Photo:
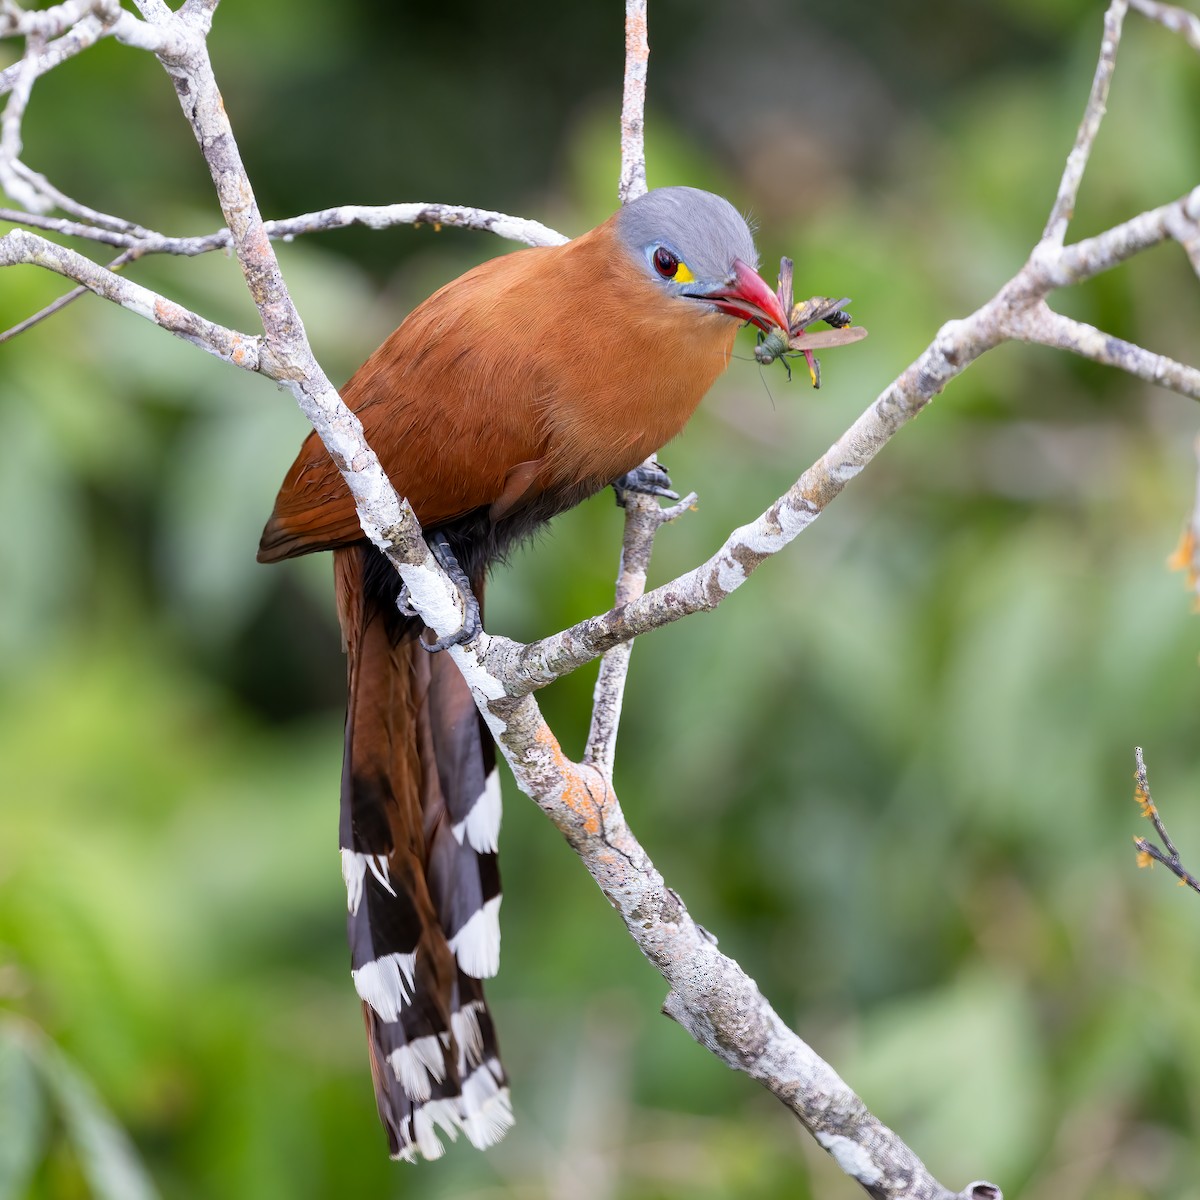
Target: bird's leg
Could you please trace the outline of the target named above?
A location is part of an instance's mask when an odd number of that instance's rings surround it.
[[[470,580],[458,562],[445,535],[439,531],[427,535],[426,540],[432,554],[459,591],[464,603],[464,617],[462,625],[455,633],[439,639],[431,643],[420,642],[422,648],[431,653],[436,653],[455,645],[467,643],[476,637],[482,630],[479,603],[474,595]],[[400,598],[404,601],[404,592]]]
[[[412,605],[410,593],[407,584],[402,584],[396,602],[397,608],[403,616],[410,618],[418,618],[420,614],[417,611]]]
[[[618,506],[624,507],[626,494],[635,493],[661,497],[672,500],[678,500],[679,496],[671,487],[671,481],[665,467],[655,460],[649,463],[645,463],[619,477],[612,482]]]

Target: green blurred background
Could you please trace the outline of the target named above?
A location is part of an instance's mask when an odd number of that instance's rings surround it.
[[[181,1198],[395,1196],[560,1200],[850,1197],[859,1194],[768,1095],[714,1062],[657,1012],[665,990],[551,826],[506,782],[504,968],[492,986],[519,1124],[489,1155],[457,1146],[437,1165],[392,1165],[376,1117],[346,950],[335,832],[344,682],[325,559],[257,567],[256,536],[305,427],[289,397],[90,297],[0,350],[0,1170],[12,1196],[149,1195]],[[1145,746],[1156,798],[1194,869],[1200,860],[1199,627],[1182,580],[1164,568],[1194,494],[1193,403],[1049,350],[1005,346],[957,380],[801,540],[719,609],[642,640],[635,653],[616,781],[632,822],[668,880],[791,1021],[950,1185],[985,1176],[1028,1200],[1171,1200],[1200,1195],[1200,904],[1162,871],[1137,871],[1130,837],[1147,831],[1132,800],[1132,746]],[[1014,272],[1041,231],[1093,72],[1103,6],[1083,0],[831,5],[653,1],[648,122],[651,185],[685,182],[722,191],[756,216],[766,274],[784,251],[796,258],[797,294],[849,295],[870,340],[824,357],[824,389],[750,362],[752,340],[665,461],[701,507],[659,539],[656,580],[693,565],[788,485],[952,317],[972,310]],[[513,210],[577,234],[615,205],[623,36],[618,2],[436,5],[225,0],[210,41],[229,110],[267,216],[350,202],[440,200]],[[26,160],[80,200],[172,233],[205,233],[219,224],[205,174],[166,78],[149,57],[107,42],[38,84],[25,128]],[[506,245],[480,233],[405,229],[332,233],[279,248],[284,269],[325,369],[339,381],[432,288]],[[1200,176],[1200,64],[1177,39],[1131,15],[1110,106],[1071,234],[1082,236],[1184,192]],[[610,497],[569,514],[493,580],[489,627],[523,639],[608,607],[621,527]],[[1169,245],[1055,301],[1062,309],[1164,353],[1195,359],[1200,291],[1181,251]],[[255,327],[232,261],[216,257],[141,263],[130,273],[217,320]],[[582,747],[593,670],[546,693],[546,713],[571,753]],[[27,268],[3,275],[0,328],[59,294],[60,281]]]

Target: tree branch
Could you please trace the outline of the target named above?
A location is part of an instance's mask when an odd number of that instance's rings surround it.
[[[1120,42],[1123,21],[1128,7],[1128,0],[1113,0],[1104,18],[1104,34],[1091,91],[1072,151],[1068,156],[1057,195],[1043,234],[1043,241],[1061,246],[1069,223],[1074,214],[1078,193],[1094,141],[1106,111],[1107,98],[1115,66],[1117,49]]]
[[[644,194],[647,190],[644,138],[644,116],[649,54],[647,0],[625,0],[625,66],[621,118],[621,167],[617,197],[622,205]]]
[[[284,219],[263,221],[264,230],[272,240],[290,241],[300,236],[357,226],[378,230],[403,225],[451,226],[485,231],[532,246],[560,245],[568,240],[564,235],[539,222],[477,207],[436,203],[407,203],[386,205],[343,205]],[[160,254],[191,257],[231,248],[234,239],[226,227],[206,235],[191,237],[169,236],[87,209],[83,220],[72,220],[0,207],[0,220],[137,251],[138,256]],[[58,192],[55,203],[65,211],[84,208]]]
[[[639,197],[647,192],[644,138],[644,112],[649,51],[647,0],[626,0],[625,23],[625,72],[621,115],[621,166],[618,191],[621,205]],[[644,592],[654,539],[661,525],[683,513],[695,499],[694,494],[670,510],[662,511],[656,497],[629,491],[624,498],[624,523],[621,557],[615,596],[615,608],[639,598]],[[616,742],[632,651],[632,640],[613,646],[602,658],[594,690],[591,723],[583,760],[611,780],[616,750]],[[653,454],[642,464],[645,471],[657,467]]]
[[[1135,799],[1142,811],[1142,815],[1152,821],[1165,849],[1161,849],[1154,843],[1145,838],[1135,837],[1134,842],[1138,849],[1138,865],[1145,867],[1157,862],[1163,865],[1177,877],[1181,885],[1200,893],[1200,880],[1183,866],[1179,852],[1171,839],[1151,796],[1142,748],[1135,747]]]
[[[1002,1200],[999,1188],[979,1181],[956,1193],[939,1184],[898,1136],[877,1120],[836,1072],[787,1026],[736,962],[717,951],[715,939],[694,922],[677,893],[668,887],[627,824],[615,793],[599,770],[569,761],[531,698],[501,698],[485,706],[485,715],[521,787],[560,830],[625,923],[630,936],[671,987],[663,1010],[726,1064],[753,1077],[792,1110],[843,1170],[871,1196],[920,1200]]]
[[[111,301],[215,356],[243,369],[275,376],[265,360],[262,339],[211,322],[178,304],[74,252],[24,230],[13,230],[0,238],[0,267],[27,264],[40,266],[77,282],[90,291]]]
[[[1183,37],[1192,49],[1200,51],[1200,18],[1186,9],[1152,0],[1131,0],[1132,7],[1146,17],[1161,24],[1169,30]]]
[[[698,497],[693,492],[670,508],[662,508],[654,496],[632,493],[626,496],[623,542],[615,594],[615,607],[620,608],[643,595],[655,536],[662,525],[673,521],[695,505]],[[613,647],[602,658],[594,691],[591,723],[583,763],[596,769],[606,779],[611,781],[615,755],[615,746],[633,641],[627,641]]]

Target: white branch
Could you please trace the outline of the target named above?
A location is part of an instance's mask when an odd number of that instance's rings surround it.
[[[386,205],[342,205],[284,219],[263,221],[263,226],[270,239],[289,242],[300,236],[356,226],[380,230],[402,225],[442,227],[449,226],[484,231],[532,246],[551,246],[566,243],[566,236],[537,221],[476,207],[430,202],[411,202]],[[58,192],[55,203],[65,211],[74,211],[78,221],[0,208],[0,220],[137,251],[138,256],[161,254],[190,257],[230,248],[234,239],[227,228],[206,235],[187,237],[165,235],[79,205]]]
[[[1090,95],[1074,146],[1068,157],[1055,202],[1043,234],[1043,240],[1061,246],[1070,220],[1073,216],[1078,193],[1094,141],[1106,111],[1107,98],[1113,75],[1123,22],[1128,6],[1128,0],[1113,0],[1105,16],[1103,40]]]
[[[644,137],[644,116],[649,54],[647,0],[625,0],[625,66],[621,120],[621,167],[618,191],[620,204],[643,195],[647,190]]]
[[[210,322],[180,305],[74,252],[24,230],[13,230],[0,238],[0,267],[28,264],[42,267],[75,281],[90,291],[107,299],[215,356],[243,369],[273,375],[264,363],[262,339]]]

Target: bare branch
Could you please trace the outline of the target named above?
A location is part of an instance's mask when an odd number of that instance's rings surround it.
[[[25,36],[26,45],[21,60],[3,73],[4,89],[9,96],[0,124],[0,186],[23,207],[34,212],[45,212],[60,200],[43,178],[19,162],[22,148],[21,126],[34,82],[39,76],[108,33],[129,45],[159,53],[177,52],[182,44],[173,30],[158,32],[121,9],[117,0],[67,0],[46,10],[25,11],[10,2],[0,14],[0,36]],[[50,37],[58,39],[51,50],[45,46]]]
[[[82,18],[60,37],[48,42],[38,57],[37,74],[44,74],[94,44],[105,34],[107,26],[103,18],[93,13]],[[6,94],[11,90],[20,74],[24,63],[24,59],[0,71],[0,95]],[[118,5],[112,4],[114,16]],[[45,38],[53,35],[44,33]],[[0,36],[6,35],[0,30]]]
[[[473,207],[430,203],[408,203],[376,206],[345,205],[280,220],[264,221],[264,227],[271,240],[291,241],[302,235],[358,226],[379,230],[400,225],[452,226],[491,232],[501,237],[534,246],[562,245],[568,238],[540,222]],[[231,248],[232,238],[227,228],[196,237],[169,236],[80,206],[61,194],[57,205],[65,211],[82,209],[83,220],[73,220],[0,208],[0,220],[134,250],[138,257],[155,254],[190,257]]]
[[[647,0],[625,0],[625,66],[621,118],[621,165],[618,188],[619,202],[623,205],[647,192],[644,135],[644,116],[649,54]],[[632,640],[615,645],[603,656],[593,694],[592,719],[584,760],[611,779],[624,692],[632,653]],[[631,493],[626,497],[622,555],[614,603],[617,608],[643,595],[655,533],[666,519],[654,497]],[[651,471],[655,464],[653,454],[642,466]]]
[[[1142,815],[1151,820],[1165,848],[1161,849],[1148,839],[1135,837],[1134,841],[1138,849],[1139,866],[1149,866],[1153,862],[1158,862],[1168,868],[1179,879],[1180,884],[1200,893],[1200,880],[1183,866],[1180,855],[1169,835],[1156,806],[1151,797],[1142,748],[1135,747],[1135,799],[1142,811]]]
[[[619,200],[622,205],[644,194],[647,190],[644,137],[644,116],[649,52],[647,0],[626,0],[625,35],[625,68],[621,120],[621,168],[618,192]]]
[[[14,3],[6,3],[0,13],[0,37],[23,36],[46,40],[59,37],[92,15],[109,24],[116,20],[120,12],[119,0],[66,0],[62,3],[40,10],[23,10]]]
[[[655,536],[662,525],[674,520],[696,505],[697,497],[693,492],[670,508],[662,508],[655,497],[631,492],[625,499],[625,519],[622,551],[613,607],[620,608],[643,595]],[[593,694],[592,720],[583,762],[599,771],[606,779],[611,780],[614,761],[616,740],[633,641],[628,641],[613,647],[603,656]]]
[[[13,170],[22,150],[22,123],[33,85],[37,77],[37,55],[42,45],[42,35],[30,32],[27,37],[25,54],[17,66],[18,70],[0,124],[0,187],[26,208],[38,209],[48,203]]]
[[[264,364],[262,339],[215,324],[174,302],[91,261],[83,256],[24,230],[13,230],[0,238],[0,267],[22,264],[37,265],[73,280],[89,290],[113,302],[215,356],[243,369],[271,374]]]
[[[1008,319],[1008,328],[1017,339],[1070,352],[1104,365],[1114,367],[1143,380],[1154,383],[1196,400],[1200,400],[1200,370],[1146,350],[1088,325],[1054,312],[1043,302],[1035,306],[1013,312]]]
[[[0,344],[10,340],[59,312],[79,298],[90,293],[90,289],[81,285],[71,290],[22,321],[0,333]],[[105,270],[116,271],[136,257],[134,251],[125,251],[106,265]]]
[[[1200,216],[1200,186],[1172,202],[1142,213],[1102,233],[1064,247],[1055,247],[1043,241],[1031,254],[1031,265],[1034,269],[1033,285],[1047,290],[1077,284],[1116,267],[1139,253],[1173,237],[1172,226],[1181,221],[1194,223]]]
[[[1200,221],[1186,212],[1182,211],[1169,214],[1165,225],[1170,235],[1181,247],[1187,255],[1195,273],[1200,277]]]
[[[1184,38],[1192,49],[1200,51],[1200,17],[1185,9],[1153,0],[1131,0],[1132,7],[1143,15],[1161,24]]]
[[[343,205],[285,219],[264,221],[264,227],[271,240],[291,241],[302,235],[358,226],[379,230],[401,225],[466,228],[485,231],[532,246],[558,245],[568,240],[565,236],[537,221],[468,206],[412,202],[388,205]],[[135,250],[139,256],[162,254],[190,257],[231,248],[232,238],[227,228],[206,235],[187,237],[165,235],[79,205],[59,193],[58,206],[65,211],[79,210],[80,221],[0,208],[0,220]]]
[[[1113,0],[1104,18],[1104,35],[1091,91],[1073,148],[1068,157],[1055,202],[1043,234],[1043,240],[1058,246],[1063,244],[1067,227],[1073,216],[1078,193],[1094,141],[1106,111],[1106,103],[1112,77],[1124,18],[1130,0]]]

